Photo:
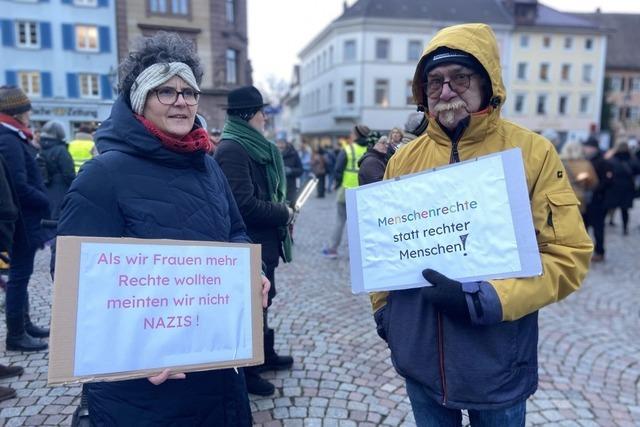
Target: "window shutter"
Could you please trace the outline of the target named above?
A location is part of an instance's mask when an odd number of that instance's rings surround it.
[[[109,3],[109,0],[98,0],[98,6],[101,7],[108,7]]]
[[[77,75],[74,73],[68,73],[66,74],[67,86],[67,93],[69,98],[79,98],[79,94],[78,79]]]
[[[5,72],[5,80],[7,85],[10,85],[17,86],[17,74],[15,71],[7,70]]]
[[[52,48],[51,28],[51,24],[48,22],[40,22],[40,35],[41,39],[40,41],[40,45],[42,49],[48,49]]]
[[[42,90],[42,97],[46,98],[50,98],[53,96],[52,89],[52,76],[50,72],[41,72]]]
[[[2,45],[4,46],[11,47],[15,45],[14,26],[13,21],[9,20],[0,20],[1,25],[2,29]]]
[[[111,51],[110,34],[109,27],[105,26],[101,26],[98,28],[99,36],[99,45],[101,53],[107,53]]]
[[[75,41],[74,26],[71,24],[62,24],[63,40],[63,50],[75,50]]]
[[[112,90],[111,83],[109,77],[109,75],[100,75],[101,79],[100,84],[101,88],[101,95],[102,99],[107,100],[113,99],[112,98]]]

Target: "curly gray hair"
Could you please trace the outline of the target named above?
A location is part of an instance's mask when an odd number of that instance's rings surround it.
[[[191,41],[181,38],[177,33],[159,32],[154,35],[155,36],[138,39],[129,54],[122,62],[119,67],[120,82],[118,88],[119,93],[123,95],[128,104],[133,84],[140,73],[150,66],[157,63],[162,63],[181,62],[190,67],[199,86],[202,80],[203,70],[200,64],[200,60]]]

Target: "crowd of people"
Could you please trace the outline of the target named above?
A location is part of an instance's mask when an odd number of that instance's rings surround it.
[[[164,370],[145,379],[86,383],[82,392],[87,405],[83,413],[97,426],[129,425],[135,419],[146,425],[206,425],[247,426],[252,423],[248,394],[272,395],[276,387],[260,374],[265,371],[291,369],[295,359],[275,352],[276,329],[269,327],[269,312],[277,295],[276,272],[280,262],[293,262],[291,227],[297,214],[293,207],[299,187],[312,177],[318,178],[317,198],[336,191],[336,219],[330,240],[321,254],[336,259],[347,217],[345,190],[516,147],[522,150],[533,217],[544,272],[541,276],[460,283],[425,266],[422,275],[428,287],[370,294],[377,332],[390,348],[395,368],[404,378],[418,426],[460,425],[462,408],[468,410],[472,426],[524,426],[527,399],[538,388],[537,363],[538,310],[571,294],[580,286],[591,262],[604,261],[604,232],[607,213],[620,210],[625,236],[640,167],[631,147],[624,142],[603,153],[595,136],[581,143],[566,143],[559,155],[549,140],[500,118],[500,109],[506,99],[496,39],[490,27],[478,23],[444,28],[434,36],[416,66],[412,91],[420,111],[410,114],[403,128],[395,127],[383,135],[364,124],[355,124],[341,146],[295,146],[282,138],[273,143],[265,137],[266,105],[260,92],[253,85],[229,91],[224,128],[207,129],[197,112],[203,69],[191,43],[174,34],[162,33],[141,40],[120,65],[119,95],[109,116],[96,131],[82,128],[68,144],[63,126],[55,121],[44,124],[37,141],[29,126],[30,100],[19,87],[0,87],[0,214],[0,251],[10,267],[6,288],[6,348],[10,351],[40,351],[47,348],[48,329],[31,322],[28,288],[37,249],[52,245],[51,275],[55,275],[55,228],[47,225],[47,220],[57,221],[57,235],[252,242],[262,245],[263,342],[264,364],[243,369],[223,369],[184,374]],[[22,367],[0,365],[0,379],[23,374]],[[0,386],[0,401],[16,396],[12,389]],[[594,229],[595,254],[592,243],[583,225]]]

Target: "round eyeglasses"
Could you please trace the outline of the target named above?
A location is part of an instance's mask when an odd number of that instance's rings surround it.
[[[426,83],[423,86],[425,92],[428,97],[432,99],[437,99],[441,95],[444,85],[447,84],[451,90],[459,94],[464,93],[470,86],[470,77],[477,73],[458,73],[453,75],[450,79],[446,81],[442,78],[438,77],[428,78]]]
[[[198,104],[200,92],[187,88],[182,91],[178,91],[171,87],[162,87],[154,90],[156,94],[158,100],[161,104],[166,105],[172,105],[178,100],[178,96],[181,94],[186,104],[190,106],[194,106]]]

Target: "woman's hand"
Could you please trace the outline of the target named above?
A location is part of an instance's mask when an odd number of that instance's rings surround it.
[[[169,379],[185,379],[186,377],[185,373],[178,373],[170,374],[170,369],[164,369],[159,375],[147,377],[150,382],[155,385],[159,385]]]
[[[268,302],[268,293],[270,289],[271,285],[270,282],[266,276],[263,275],[261,276],[262,280],[262,304],[263,308],[267,308]]]

